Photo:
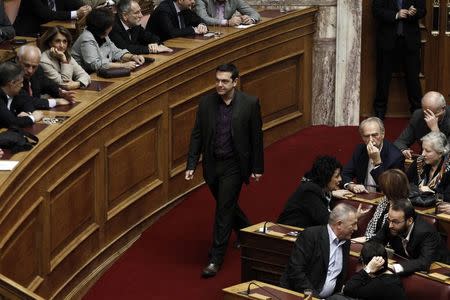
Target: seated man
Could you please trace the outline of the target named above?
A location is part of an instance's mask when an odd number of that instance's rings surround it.
[[[139,4],[133,0],[121,0],[117,6],[117,12],[112,30],[109,35],[112,42],[120,49],[126,49],[133,54],[144,54],[166,52],[170,52],[173,50],[160,43],[159,37],[149,31],[145,31],[143,27],[140,24],[141,20],[143,16]]]
[[[58,85],[45,76],[41,66],[39,65],[41,57],[41,51],[35,46],[29,45],[25,45],[20,47],[17,53],[17,61],[19,65],[21,65],[24,70],[24,80],[21,94],[32,97],[32,103],[36,109],[48,109],[60,105],[67,105],[74,100],[74,92],[61,89]],[[42,96],[48,95],[54,98],[47,99]]]
[[[162,41],[176,37],[187,36],[191,36],[197,34],[205,34],[209,29],[202,23],[203,21],[192,9],[195,0],[167,0],[161,2],[152,14],[147,24],[146,29],[160,37]]]
[[[35,110],[31,102],[27,99],[27,96],[19,96],[20,91],[23,83],[23,69],[18,65],[11,62],[6,62],[1,64],[0,65],[0,127],[4,128],[8,128],[12,126],[26,127],[31,126],[36,122],[42,120],[42,112]]]
[[[204,20],[207,25],[234,26],[242,24],[254,24],[260,20],[260,15],[247,3],[243,0],[197,0],[196,3],[195,9],[198,15]],[[237,10],[242,15],[238,16],[233,16]]]
[[[0,42],[7,40],[13,39],[15,35],[15,31],[12,25],[11,24],[9,19],[5,11],[4,4],[2,0],[0,3]]]
[[[331,211],[329,219],[328,225],[310,227],[301,232],[297,239],[286,269],[281,278],[281,286],[299,292],[311,291],[314,297],[326,298],[341,290],[347,273],[347,264],[350,246],[350,239],[354,231],[357,230],[357,214],[356,209],[351,206],[340,203]]]
[[[25,1],[21,1],[17,16],[14,25],[17,35],[26,36],[37,36],[40,31],[40,25],[55,20],[63,20],[80,19],[87,15],[90,11],[91,7],[83,4],[82,0],[27,0]]]
[[[450,106],[446,106],[446,101],[443,95],[437,92],[431,91],[423,96],[421,103],[422,108],[415,111],[412,116],[408,125],[394,143],[397,148],[401,150],[405,158],[411,159],[412,152],[409,147],[431,131],[442,131],[448,138],[450,135]]]
[[[364,144],[359,144],[353,152],[351,160],[344,166],[342,175],[344,188],[345,188],[355,193],[370,192],[376,191],[376,187],[378,183],[378,176],[386,170],[395,168],[404,169],[404,158],[401,152],[391,143],[384,139],[385,131],[383,123],[379,118],[371,117],[360,123],[359,131]],[[356,182],[352,181],[356,178]]]
[[[389,244],[396,254],[407,259],[392,266],[396,273],[409,274],[418,271],[428,271],[432,261],[441,259],[441,253],[445,249],[439,249],[441,246],[441,240],[439,234],[433,226],[420,217],[416,215],[414,208],[408,199],[401,199],[391,203],[386,222],[379,232],[376,235],[373,240],[385,245]]]

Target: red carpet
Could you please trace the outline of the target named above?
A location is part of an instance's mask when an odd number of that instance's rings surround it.
[[[203,186],[190,194],[185,201],[176,207],[147,230],[142,236],[104,275],[93,287],[84,298],[85,300],[114,299],[223,299],[221,289],[240,282],[240,251],[232,248],[230,243],[222,269],[216,277],[204,280],[200,276],[201,270],[207,262],[207,254],[210,244],[214,210],[214,202],[207,188]],[[315,157],[325,154],[335,155],[343,164],[348,160],[355,145],[361,141],[356,127],[339,127],[315,126],[302,130],[298,133],[268,147],[265,152],[265,173],[261,181],[243,188],[240,201],[241,206],[253,223],[269,220],[276,220],[286,200],[297,186],[304,172],[309,169]],[[387,119],[386,124],[386,138],[391,141],[395,139],[406,124],[406,119]],[[232,235],[231,242],[236,238]]]

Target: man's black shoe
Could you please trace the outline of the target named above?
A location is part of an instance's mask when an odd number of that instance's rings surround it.
[[[208,278],[212,277],[216,275],[220,268],[220,265],[215,263],[210,263],[203,269],[202,273],[202,277],[204,278]]]

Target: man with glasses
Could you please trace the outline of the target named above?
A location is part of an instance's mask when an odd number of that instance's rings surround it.
[[[422,108],[415,111],[412,116],[408,125],[394,143],[394,145],[401,150],[406,159],[412,159],[412,150],[408,148],[416,142],[420,141],[421,138],[432,131],[439,132],[443,132],[448,138],[450,134],[450,107],[446,105],[446,101],[444,96],[438,92],[430,91],[423,96],[421,103]]]
[[[386,222],[384,225],[373,239],[385,245],[389,244],[396,254],[406,259],[392,266],[396,273],[409,274],[419,271],[428,271],[432,262],[441,258],[440,253],[441,240],[439,234],[433,226],[420,217],[416,215],[414,208],[408,199],[401,199],[394,202],[390,205]]]
[[[364,193],[376,191],[378,180],[378,176],[385,171],[389,169],[403,169],[404,165],[404,158],[401,152],[391,143],[384,139],[385,131],[383,122],[378,117],[371,117],[361,122],[359,129],[360,134],[364,144],[359,144],[353,152],[351,160],[344,166],[342,174],[343,179],[342,183],[344,187],[354,193]]]

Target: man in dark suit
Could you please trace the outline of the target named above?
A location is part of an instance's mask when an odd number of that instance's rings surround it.
[[[12,25],[11,24],[9,19],[5,11],[4,5],[3,1],[0,1],[0,42],[7,40],[13,39],[15,35],[15,31]]]
[[[355,193],[361,193],[371,191],[376,191],[378,176],[386,170],[396,168],[403,169],[404,165],[404,158],[401,152],[391,143],[384,139],[385,131],[383,123],[378,117],[372,117],[362,121],[359,127],[360,135],[365,144],[359,144],[353,152],[351,160],[344,166],[342,175],[343,179],[343,184],[345,188]]]
[[[202,277],[212,277],[217,273],[221,265],[232,229],[239,230],[249,225],[249,221],[238,205],[238,200],[243,181],[248,184],[250,175],[258,182],[263,172],[263,140],[261,114],[258,98],[246,94],[236,89],[239,74],[237,68],[231,64],[223,64],[216,69],[216,92],[201,99],[198,109],[195,124],[192,132],[185,176],[186,180],[191,180],[200,156],[202,153],[203,175],[216,201],[216,209],[213,233],[213,242],[209,254],[209,263],[202,273]]]
[[[440,250],[441,242],[439,234],[433,226],[415,214],[414,208],[408,199],[402,199],[391,203],[389,210],[387,219],[384,225],[373,239],[385,245],[389,244],[396,254],[408,259],[392,265],[396,273],[408,274],[419,271],[428,271],[432,261],[440,260],[444,254],[445,248]]]
[[[419,20],[426,15],[425,0],[374,0],[372,4],[372,10],[377,23],[376,44],[377,42],[377,70],[376,75],[377,79],[376,92],[374,103],[374,114],[383,120],[387,109],[387,104],[389,93],[389,89],[393,68],[398,59],[402,62],[405,75],[408,97],[410,104],[410,112],[413,113],[416,109],[420,108],[420,101],[422,94],[419,78],[420,68],[420,39]]]
[[[40,25],[55,20],[63,20],[80,19],[87,15],[91,11],[91,7],[83,4],[82,0],[27,0],[25,1],[21,1],[19,9],[14,25],[17,35],[26,36],[36,36],[40,31]]]
[[[61,89],[57,84],[46,77],[43,70],[39,65],[41,54],[40,50],[36,46],[30,45],[25,45],[20,47],[17,53],[17,61],[19,65],[21,65],[24,70],[24,79],[21,94],[31,97],[32,103],[36,109],[47,109],[52,108],[58,105],[67,105],[74,101],[74,92]],[[43,96],[45,95],[51,96],[48,99]]]
[[[38,111],[35,111],[34,107],[29,99],[26,99],[26,96],[19,96],[20,91],[23,83],[23,69],[18,65],[11,62],[6,62],[1,64],[0,65],[0,127],[4,128],[8,128],[12,126],[26,127],[31,126],[36,122],[42,120],[42,112]]]
[[[166,52],[171,52],[173,50],[161,44],[158,36],[149,31],[145,31],[143,27],[140,24],[141,20],[143,16],[139,4],[133,0],[121,0],[117,6],[117,12],[113,28],[109,35],[110,38],[118,48],[128,50],[133,54],[144,54]]]
[[[394,143],[397,148],[401,150],[405,158],[412,159],[412,150],[408,148],[416,142],[420,142],[420,139],[431,131],[440,132],[444,133],[450,139],[450,106],[447,106],[445,98],[440,92],[430,91],[423,96],[421,103],[421,109],[416,110],[413,114],[408,125]]]
[[[163,0],[151,15],[146,27],[146,30],[158,35],[162,41],[177,37],[188,36],[192,36],[196,34],[203,34],[208,31],[207,26],[203,24],[203,20],[191,9],[196,0]]]
[[[326,298],[341,290],[347,273],[347,264],[350,247],[350,239],[354,231],[357,231],[357,213],[354,207],[341,203],[336,206],[331,212],[329,218],[328,225],[309,227],[300,233],[296,241],[288,263],[287,267],[280,280],[281,286],[296,291],[304,293],[312,293],[314,297]]]

